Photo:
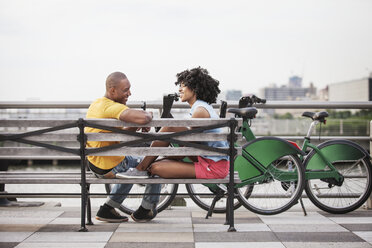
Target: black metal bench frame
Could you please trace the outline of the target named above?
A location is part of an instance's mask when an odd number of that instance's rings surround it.
[[[132,183],[178,183],[186,180],[190,183],[227,183],[228,193],[226,218],[226,222],[229,226],[228,231],[236,231],[234,224],[234,210],[233,206],[234,196],[234,159],[237,153],[237,147],[234,146],[237,139],[235,132],[238,123],[235,118],[228,119],[222,123],[194,128],[186,131],[161,135],[157,135],[150,133],[133,132],[99,124],[95,121],[80,118],[82,119],[65,124],[33,131],[17,134],[5,135],[0,133],[0,142],[8,140],[45,148],[66,153],[80,157],[81,171],[80,186],[81,184],[81,226],[80,231],[87,231],[86,225],[91,223],[91,208],[89,198],[89,185],[95,183]],[[161,140],[177,144],[183,147],[188,147],[195,148],[199,151],[210,151],[230,156],[230,172],[228,180],[220,179],[140,179],[100,179],[90,177],[88,182],[86,173],[87,167],[86,160],[86,156],[98,154],[119,148],[137,146],[146,142],[150,142],[156,140]],[[227,140],[229,143],[229,149],[215,148],[187,141],[178,140],[177,137],[198,133],[202,133],[203,131],[223,127],[228,127],[230,131]],[[85,127],[91,127],[128,135],[137,137],[139,138],[131,141],[125,141],[118,144],[100,148],[86,148],[87,136],[85,132]],[[80,147],[76,149],[30,140],[26,137],[77,127],[79,130],[77,137]],[[5,179],[7,172],[1,172]],[[41,181],[34,180],[36,184]],[[0,183],[5,183],[6,181],[0,181]],[[86,216],[89,222],[86,223]]]

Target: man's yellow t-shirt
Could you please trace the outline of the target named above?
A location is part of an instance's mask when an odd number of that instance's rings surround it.
[[[94,101],[90,106],[87,112],[86,118],[110,118],[119,119],[121,113],[125,110],[129,108],[125,105],[120,103],[115,102],[105,97],[103,97]],[[108,170],[113,168],[121,162],[126,156],[88,156],[88,160],[95,166],[99,168],[104,170]],[[98,148],[110,145],[120,143],[113,141],[89,141],[86,146],[89,148]],[[101,132],[110,132],[108,131],[94,128],[86,127],[84,132],[92,132],[96,133]]]

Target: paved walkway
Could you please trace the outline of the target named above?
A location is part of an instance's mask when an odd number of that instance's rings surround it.
[[[94,220],[94,226],[89,226],[89,232],[84,233],[78,232],[80,225],[80,207],[55,207],[50,202],[41,207],[31,208],[8,208],[0,207],[0,247],[38,247],[46,247],[50,248],[61,247],[97,248],[101,247],[116,248],[122,247],[131,248],[137,247],[154,248],[192,248],[238,248],[242,247],[257,248],[308,248],[326,248],[330,247],[345,248],[357,248],[372,247],[372,210],[360,210],[344,215],[332,215],[313,208],[308,210],[308,216],[304,216],[300,209],[296,208],[281,214],[273,216],[259,216],[241,208],[235,212],[235,225],[237,232],[226,232],[227,226],[223,225],[224,221],[224,215],[216,214],[210,219],[204,219],[205,212],[197,208],[174,207],[159,214],[157,218],[151,222],[143,224],[136,223],[131,220],[127,223],[117,224],[105,223]]]

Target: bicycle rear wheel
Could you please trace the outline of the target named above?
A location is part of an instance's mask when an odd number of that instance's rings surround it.
[[[305,182],[305,173],[304,168],[299,158],[295,155],[286,155],[271,163],[272,168],[275,169],[275,173],[266,172],[266,179],[259,183],[255,183],[251,193],[249,197],[240,197],[245,194],[242,192],[238,194],[238,199],[246,208],[255,213],[265,215],[271,215],[283,212],[287,210],[297,203],[299,198],[302,194]],[[285,179],[286,175],[297,171],[295,179]],[[238,187],[238,191],[245,190]]]
[[[372,166],[369,156],[365,150],[358,145],[349,141],[335,141],[322,142],[318,147],[321,151],[337,170],[344,178],[343,182],[338,185],[333,178],[317,179],[309,179],[305,186],[305,190],[310,200],[319,208],[329,213],[340,214],[346,213],[354,210],[360,207],[367,200],[371,193],[372,187]],[[312,169],[320,169],[313,166],[321,166],[327,172],[326,164],[321,160],[317,159],[316,151],[312,150],[308,155],[304,163],[307,170],[311,172]]]
[[[134,184],[130,192],[132,194],[137,194],[139,195],[130,195],[124,200],[119,209],[123,212],[130,215],[140,206],[142,201],[142,196],[139,194],[144,194],[146,186],[145,184]],[[160,194],[165,194],[160,196],[159,202],[156,208],[158,213],[164,210],[171,204],[175,197],[177,193],[178,188],[178,184],[162,184],[161,190]],[[111,188],[111,184],[105,184],[106,192],[110,194]]]
[[[227,193],[227,189],[225,185],[220,185],[213,189],[201,184],[186,184],[185,186],[190,197],[194,202],[197,205],[201,208],[207,211],[209,210],[212,204],[214,198],[218,193],[222,197],[217,201],[213,210],[213,213],[225,213],[226,211]],[[238,208],[242,205],[239,200],[238,201],[235,197],[234,202],[234,209]],[[246,195],[249,194],[248,185],[244,192]]]

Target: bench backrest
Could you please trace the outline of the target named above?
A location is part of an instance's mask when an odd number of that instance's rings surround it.
[[[206,149],[197,144],[197,141],[214,141],[227,140],[230,135],[230,129],[228,126],[232,123],[241,125],[241,120],[223,119],[155,119],[145,126],[151,127],[168,126],[176,127],[185,126],[196,127],[190,132],[173,134],[167,133],[155,133],[153,127],[150,133],[127,132],[120,130],[120,127],[138,127],[142,126],[111,119],[50,120],[14,119],[0,120],[0,159],[81,159],[81,139],[84,138],[83,142],[88,141],[121,141],[120,145],[114,149],[93,151],[90,149],[84,149],[85,155],[110,156],[133,155],[141,156],[152,155],[172,156],[221,155],[222,150],[214,149]],[[137,147],[145,141],[149,142],[155,139],[166,139],[175,143],[179,142],[184,147],[165,147],[161,148]],[[83,128],[90,125],[104,126],[116,130],[121,133],[82,133]],[[203,128],[207,128],[210,127],[223,126],[224,132],[220,134],[197,132]],[[239,133],[238,138],[242,137]]]

